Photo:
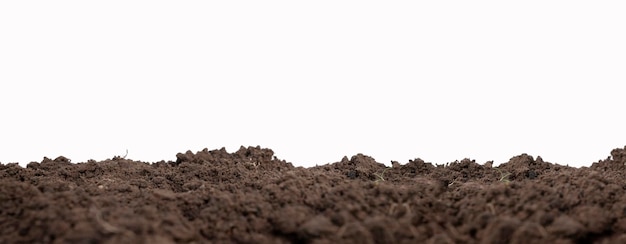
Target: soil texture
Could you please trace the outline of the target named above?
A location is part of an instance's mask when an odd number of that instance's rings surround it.
[[[71,163],[68,158],[62,157],[29,163],[25,169],[14,163],[0,165],[0,243],[357,243],[361,244],[376,243],[626,243],[626,147],[612,150],[609,157],[588,167],[576,168],[544,162],[541,158],[523,154],[515,157],[495,168],[490,161],[480,164],[468,158],[439,166],[416,159],[402,164],[394,162],[390,168],[361,153],[338,162],[309,168],[295,167],[290,163],[276,158],[272,150],[258,147],[241,148],[230,154],[225,149],[178,153],[176,161],[148,163],[117,157],[99,162]]]

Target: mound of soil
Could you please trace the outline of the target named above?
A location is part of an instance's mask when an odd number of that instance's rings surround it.
[[[16,164],[0,165],[0,243],[626,243],[626,148],[611,150],[611,156],[588,167],[575,168],[553,164],[525,154],[517,156],[496,168],[489,162],[482,165],[468,159],[437,166],[416,158],[403,165],[393,161],[393,167],[388,167],[365,155],[359,154],[332,164],[308,168],[298,167],[275,157],[272,150],[258,147],[242,148],[234,153],[219,150],[179,153],[176,161],[149,163],[134,161],[119,157],[104,161],[73,164],[65,157],[29,163],[25,169]]]

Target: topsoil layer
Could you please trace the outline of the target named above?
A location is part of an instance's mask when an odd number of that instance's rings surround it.
[[[175,162],[159,162],[150,164],[117,157],[106,161],[74,164],[64,157],[29,163],[25,169],[16,164],[0,165],[0,243],[626,243],[626,148],[613,150],[608,158],[589,167],[575,168],[552,164],[525,154],[517,156],[496,168],[489,162],[482,165],[468,159],[438,166],[416,159],[402,165],[395,163],[389,168],[367,156],[359,154],[332,164],[308,168],[298,167],[274,157],[272,150],[255,147],[243,148],[232,154],[222,150],[179,153]]]

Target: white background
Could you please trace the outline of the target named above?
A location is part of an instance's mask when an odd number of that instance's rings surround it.
[[[501,163],[524,152],[554,163],[585,166],[607,157],[612,149],[626,145],[624,98],[626,71],[626,9],[623,1],[452,1],[123,1],[0,1],[0,159],[1,163],[41,161],[44,156],[52,158],[62,155],[80,163],[89,159],[103,160],[129,151],[128,158],[144,161],[174,160],[177,152],[225,148],[232,153],[242,145],[272,148],[278,157],[303,167],[334,162],[361,152],[385,164],[394,159],[403,164],[414,157],[441,164],[465,158]]]

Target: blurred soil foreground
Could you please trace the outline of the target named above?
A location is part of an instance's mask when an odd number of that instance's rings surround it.
[[[297,167],[275,157],[272,150],[258,147],[242,148],[234,153],[219,150],[179,153],[176,161],[147,163],[117,157],[99,162],[75,163],[64,157],[29,163],[25,169],[16,164],[0,164],[0,243],[361,243],[626,243],[626,148],[612,150],[609,157],[588,167],[574,168],[545,162],[539,157],[522,154],[495,168],[489,162],[483,165],[467,159],[439,166],[418,159],[388,167],[365,155],[359,154],[332,164],[307,168]]]

